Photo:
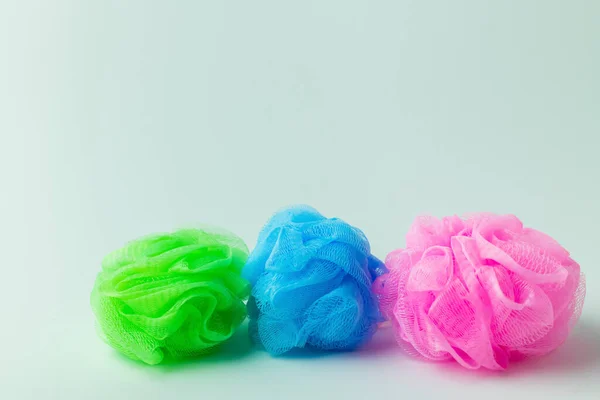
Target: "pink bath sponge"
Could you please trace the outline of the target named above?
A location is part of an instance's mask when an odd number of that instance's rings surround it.
[[[389,273],[378,278],[373,287],[378,297],[381,311],[393,324],[399,344],[412,355],[431,360],[443,360],[454,359],[464,367],[474,369],[482,367],[495,370],[505,369],[510,361],[549,353],[563,343],[581,314],[585,293],[585,281],[579,266],[564,248],[547,235],[533,229],[525,228],[519,219],[512,215],[478,214],[465,219],[455,216],[439,219],[432,217],[418,217],[406,237],[406,248],[393,251],[388,255],[385,263]]]

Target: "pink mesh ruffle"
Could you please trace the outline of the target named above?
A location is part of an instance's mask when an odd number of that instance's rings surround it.
[[[511,215],[480,214],[464,219],[454,216],[441,219],[430,217],[417,218],[407,235],[407,248],[394,251],[387,256],[386,263],[389,273],[378,278],[373,287],[379,299],[381,312],[395,325],[398,343],[411,354],[433,360],[445,360],[453,358],[466,368],[505,369],[511,360],[547,354],[564,342],[581,313],[585,292],[585,282],[579,266],[555,240],[540,232],[523,226],[519,219]]]

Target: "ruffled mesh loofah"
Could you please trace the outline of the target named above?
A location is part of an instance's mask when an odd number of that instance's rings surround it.
[[[248,303],[250,322],[249,328],[254,340],[262,344],[268,352],[275,355],[284,353],[294,348],[306,346],[319,349],[339,350],[352,349],[370,339],[380,318],[375,297],[370,291],[373,279],[384,271],[383,263],[371,255],[369,243],[361,231],[338,219],[327,219],[309,206],[296,206],[281,211],[273,216],[260,233],[257,245],[243,270],[243,275],[253,284],[252,295]]]
[[[246,316],[246,308],[243,301],[248,295],[249,285],[240,275],[241,269],[247,258],[248,250],[242,240],[228,232],[191,229],[178,231],[171,234],[158,234],[139,239],[108,255],[104,260],[91,296],[91,305],[96,316],[101,335],[107,343],[128,357],[150,364],[160,363],[166,357],[177,359],[201,354],[230,337]]]
[[[407,248],[390,253],[385,261],[390,273],[380,277],[374,286],[379,298],[381,310],[395,325],[398,341],[409,353],[433,360],[454,359],[467,368],[505,369],[511,360],[546,354],[562,344],[581,314],[585,292],[585,282],[579,266],[557,242],[543,233],[524,227],[519,219],[512,215],[501,216],[482,214],[463,220],[457,217],[439,219],[426,217],[418,218],[407,235]]]

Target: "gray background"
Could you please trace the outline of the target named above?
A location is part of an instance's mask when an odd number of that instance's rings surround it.
[[[600,391],[600,271],[598,267],[600,104],[600,1],[143,1],[139,0],[57,1],[0,1],[0,172],[2,179],[2,301],[0,398],[188,399],[209,398],[454,398],[594,398]],[[504,374],[467,371],[454,364],[433,364],[414,361],[396,349],[387,329],[380,331],[371,346],[356,353],[274,359],[249,347],[242,332],[219,355],[173,367],[145,367],[122,359],[95,336],[88,297],[103,255],[137,236],[199,222],[217,224],[237,232],[253,248],[260,227],[274,210],[291,203],[309,203],[329,216],[338,216],[365,230],[378,257],[404,244],[404,235],[414,217],[425,212],[439,216],[477,211],[515,213],[528,225],[551,234],[572,252],[588,276],[588,293],[582,319],[567,344],[545,359],[516,365]]]

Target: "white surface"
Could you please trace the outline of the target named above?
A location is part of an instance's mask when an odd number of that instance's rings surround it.
[[[594,1],[194,1],[5,1],[0,1],[0,117],[2,181],[3,262],[0,397],[4,399],[307,398],[459,398],[467,399],[600,398],[600,271],[598,264],[600,105],[600,2]],[[196,222],[217,224],[239,233],[252,248],[259,229],[272,212],[283,205],[308,202],[329,216],[338,216],[363,229],[379,257],[404,244],[403,236],[415,215],[491,211],[517,214],[526,224],[549,233],[569,249],[587,274],[588,294],[580,324],[564,347],[545,359],[514,366],[505,373],[471,372],[452,364],[430,364],[412,360],[395,348],[387,331],[381,331],[370,346],[357,353],[275,359],[248,347],[240,354],[227,346],[225,354],[175,367],[146,367],[121,359],[95,336],[88,298],[102,256],[131,238]],[[244,348],[243,331],[234,340]]]

